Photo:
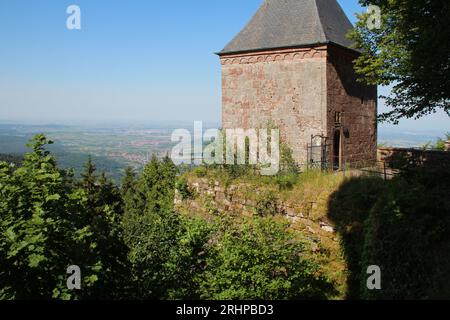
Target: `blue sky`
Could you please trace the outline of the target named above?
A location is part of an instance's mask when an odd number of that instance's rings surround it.
[[[217,57],[213,53],[221,50],[245,24],[261,4],[262,0],[129,0],[125,1],[107,0],[42,0],[38,1],[22,0],[0,0],[0,120],[24,122],[56,122],[65,123],[110,122],[145,122],[165,120],[187,120],[220,121],[220,65]],[[404,125],[413,127],[449,129],[449,118],[441,113],[419,122],[406,121]],[[71,3],[81,7],[82,30],[71,31],[66,28],[67,8]],[[354,12],[361,11],[357,0],[339,0],[349,18],[354,21]]]

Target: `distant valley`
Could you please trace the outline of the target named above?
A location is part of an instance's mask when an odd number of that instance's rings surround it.
[[[45,125],[0,124],[0,154],[20,155],[28,151],[25,145],[36,133],[43,133],[55,142],[49,149],[55,154],[58,162],[63,168],[74,168],[79,175],[88,155],[92,156],[99,172],[104,171],[117,182],[120,181],[125,166],[132,166],[138,169],[142,167],[149,159],[154,154],[162,157],[171,151],[174,145],[171,141],[171,135],[174,129],[181,128],[189,129],[193,125],[188,123],[174,123],[173,125],[167,124],[154,124],[147,126],[107,126],[95,127],[85,126]],[[381,129],[379,133],[379,144],[395,147],[419,147],[430,141],[434,142],[437,138],[444,136],[445,132],[433,131],[403,131],[396,129]]]

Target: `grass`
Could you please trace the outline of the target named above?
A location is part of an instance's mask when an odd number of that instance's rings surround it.
[[[232,186],[237,189],[233,195],[239,200],[250,199],[259,206],[257,212],[264,212],[264,207],[273,215],[273,199],[288,206],[297,218],[291,220],[290,229],[310,245],[309,256],[321,265],[322,270],[333,283],[338,292],[333,299],[448,299],[450,295],[450,284],[448,251],[450,247],[450,208],[448,195],[450,191],[450,173],[441,168],[438,176],[433,171],[410,169],[387,181],[375,176],[346,176],[342,173],[309,171],[295,175],[282,175],[271,177],[263,177],[247,172],[238,175],[216,168],[202,168],[186,173],[186,178],[190,181],[201,179],[213,185],[217,182],[223,187]],[[367,265],[378,264],[383,272],[383,291],[369,292],[365,286]],[[322,222],[335,227],[335,234],[322,230]],[[205,197],[197,196],[194,201],[198,201],[200,210],[205,204]],[[209,197],[207,205],[210,211],[214,206],[214,197]],[[224,216],[234,216],[240,212],[219,212]],[[278,214],[278,219],[287,219],[284,215]],[[188,207],[184,212],[191,214]],[[271,197],[266,196],[267,191],[271,193]]]
[[[342,251],[340,235],[324,232],[321,228],[320,221],[329,221],[327,216],[330,197],[348,178],[341,173],[325,172],[318,170],[313,170],[298,174],[290,174],[274,176],[261,176],[247,172],[237,176],[233,176],[225,169],[199,167],[184,174],[184,178],[191,182],[200,180],[207,181],[209,185],[214,185],[217,181],[222,187],[237,186],[236,192],[239,198],[247,199],[255,203],[255,213],[260,215],[265,206],[269,214],[273,214],[273,200],[287,205],[300,215],[302,215],[307,219],[299,219],[291,223],[290,229],[309,244],[308,257],[319,263],[330,281],[334,283],[337,293],[332,299],[345,299],[347,288],[347,265],[344,252]],[[203,210],[195,213],[207,218],[214,209],[214,202],[210,197],[197,195],[195,200]],[[180,210],[187,214],[192,214],[192,208],[184,208]],[[236,216],[237,212],[222,213]],[[277,219],[287,219],[280,215]],[[267,194],[271,194],[270,198]]]

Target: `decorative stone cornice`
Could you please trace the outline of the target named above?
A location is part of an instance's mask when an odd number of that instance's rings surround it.
[[[220,57],[221,63],[223,65],[249,64],[270,62],[277,61],[293,61],[305,59],[321,59],[327,57],[327,46],[319,46],[321,47],[307,48],[284,49],[276,50],[254,52],[239,54],[235,54],[225,55]]]

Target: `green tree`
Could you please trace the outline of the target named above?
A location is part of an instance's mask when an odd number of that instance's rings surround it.
[[[174,163],[168,155],[166,155],[161,162],[160,168],[163,182],[161,187],[162,193],[161,195],[162,201],[161,205],[163,209],[168,210],[173,210],[176,183],[177,179],[178,170]]]
[[[134,283],[136,288],[136,297],[156,299],[174,297],[178,295],[175,288],[179,288],[181,272],[174,266],[174,253],[179,249],[182,242],[180,238],[183,233],[183,223],[180,216],[173,211],[174,194],[176,175],[176,168],[168,156],[160,162],[154,154],[151,160],[145,167],[133,191],[127,193],[125,201],[125,214],[123,224],[124,235],[127,244],[130,249],[129,258],[133,266]]]
[[[85,166],[85,171],[82,175],[81,188],[79,190],[87,201],[82,203],[83,211],[86,220],[92,231],[91,241],[85,249],[87,264],[99,272],[100,275],[95,278],[95,286],[92,286],[91,290],[86,290],[82,293],[84,298],[116,298],[123,297],[129,285],[129,280],[131,276],[131,267],[128,262],[127,257],[128,250],[122,236],[121,224],[123,213],[123,205],[120,190],[107,176],[105,172],[102,172],[97,180],[95,173],[95,166],[89,158]]]
[[[177,169],[169,157],[166,156],[162,161],[159,161],[155,154],[153,155],[151,161],[145,166],[141,175],[137,183],[135,195],[139,204],[139,210],[147,212],[156,212],[169,211],[173,209],[173,201],[175,193],[175,188],[177,172]]]
[[[84,167],[84,172],[81,173],[81,184],[85,190],[92,191],[94,191],[97,178],[95,174],[96,168],[96,167],[92,160],[92,157],[89,155],[87,160],[83,167]]]
[[[124,293],[120,290],[126,285],[127,267],[126,259],[127,249],[121,238],[120,222],[121,202],[119,191],[103,174],[98,182],[95,176],[95,166],[89,158],[81,181],[75,182],[71,173],[59,169],[53,156],[44,148],[51,143],[44,135],[36,135],[29,145],[33,150],[25,155],[23,165],[17,169],[5,163],[0,163],[0,265],[0,299],[52,299],[115,298]],[[66,285],[67,267],[71,265],[79,265],[82,276],[82,291],[69,291]]]
[[[91,231],[90,226],[83,223],[83,214],[80,204],[83,200],[80,194],[71,190],[73,183],[67,173],[59,169],[53,156],[44,147],[51,142],[43,135],[36,135],[28,145],[34,150],[24,156],[23,166],[15,169],[4,163],[0,163],[0,234],[0,259],[1,263],[0,278],[0,299],[47,299],[51,298],[70,299],[79,297],[79,293],[68,290],[66,286],[66,270],[68,266],[76,264],[84,267],[83,249],[90,239]],[[93,268],[83,268],[83,286],[88,289],[92,284],[97,271]]]
[[[128,192],[134,190],[136,181],[136,173],[133,167],[129,166],[125,169],[124,175],[122,179],[121,190],[122,196],[125,197]]]
[[[385,97],[387,104],[392,110],[381,115],[380,119],[396,123],[402,118],[418,118],[442,108],[450,116],[450,59],[449,55],[450,49],[450,26],[449,22],[450,3],[446,0],[359,0],[362,5],[376,5],[380,7],[382,16],[381,29],[370,29],[367,21],[372,18],[370,14],[358,15],[359,21],[350,36],[356,43],[356,47],[362,51],[362,55],[355,61],[356,70],[368,84],[383,85],[393,85],[392,95]]]
[[[421,170],[417,171],[412,170],[395,178],[387,184],[373,206],[368,209],[369,215],[364,225],[365,231],[365,236],[360,264],[363,268],[360,275],[361,298],[366,299],[448,299],[450,295],[450,278],[448,274],[450,267],[450,258],[448,254],[450,247],[450,200],[448,196],[450,192],[450,173],[448,169],[443,168],[438,175],[428,174]],[[382,271],[382,290],[368,290],[366,267],[374,264],[379,266]]]
[[[12,154],[1,154],[0,152],[0,161],[3,161],[7,163],[11,163],[15,165],[16,166],[20,166],[22,162],[22,157],[18,155]]]
[[[168,298],[173,299],[199,299],[199,283],[197,282],[198,276],[202,274],[206,264],[206,253],[209,240],[210,241],[214,226],[199,218],[180,217],[182,223],[178,233],[176,245],[171,250],[170,255],[165,265],[170,274],[177,275],[173,279],[172,286],[167,293]]]
[[[225,230],[221,234],[213,236],[214,240],[209,248],[205,271],[198,275],[199,291],[203,299],[267,299],[271,300],[290,299],[324,298],[334,290],[331,284],[321,275],[318,266],[306,258],[304,245],[286,230],[287,225],[276,221],[272,218],[263,218],[256,217],[246,219],[241,223],[229,225],[219,229]]]

